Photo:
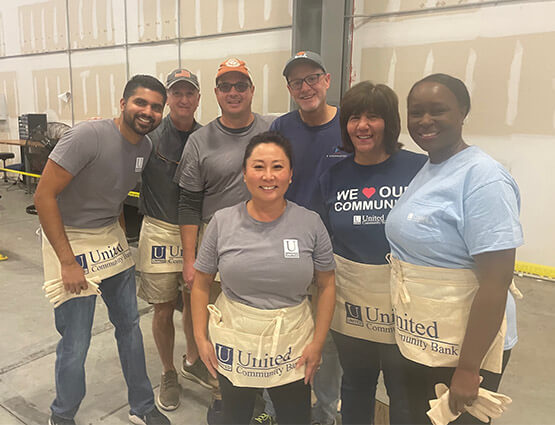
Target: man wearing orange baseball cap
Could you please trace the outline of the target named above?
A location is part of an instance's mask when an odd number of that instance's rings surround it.
[[[250,71],[244,61],[236,58],[229,58],[220,64],[216,74],[216,86],[214,90],[222,114],[202,128],[192,134],[183,152],[174,180],[180,186],[179,209],[179,219],[183,251],[183,276],[186,284],[191,287],[194,277],[194,263],[199,235],[217,210],[234,205],[239,202],[248,200],[250,196],[243,181],[242,162],[246,145],[254,135],[268,130],[273,118],[253,113],[251,107],[255,89]],[[220,400],[216,400],[209,411],[208,422],[212,422],[210,416],[221,409]]]

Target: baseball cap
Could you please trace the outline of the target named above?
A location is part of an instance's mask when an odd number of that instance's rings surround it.
[[[244,75],[250,79],[252,83],[252,79],[250,73],[250,72],[245,62],[236,58],[229,58],[222,62],[219,66],[216,76],[216,80],[221,76],[229,72],[238,72]]]
[[[292,66],[302,61],[308,61],[322,69],[325,73],[326,71],[322,59],[320,55],[314,52],[306,50],[307,51],[299,51],[292,57],[288,60],[284,68],[283,74],[286,78]]]
[[[200,90],[199,82],[197,76],[188,70],[186,69],[181,68],[177,69],[168,74],[166,82],[166,88],[169,89],[176,83],[180,81],[185,81],[191,84],[198,90]]]

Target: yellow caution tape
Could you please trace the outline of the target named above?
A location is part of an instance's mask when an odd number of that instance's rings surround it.
[[[41,176],[37,174],[30,173],[16,170],[4,168],[0,168],[0,172],[5,171],[3,172],[8,172],[18,174],[32,177],[36,178],[40,178]]]
[[[555,279],[555,267],[542,265],[520,261],[516,261],[515,266],[515,272],[549,279]]]
[[[0,172],[7,172],[22,175],[28,176],[40,179],[41,175],[11,169],[3,168],[0,167]],[[140,193],[135,191],[129,191],[128,196],[132,197],[139,198]]]

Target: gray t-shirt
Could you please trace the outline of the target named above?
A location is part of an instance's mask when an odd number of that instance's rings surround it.
[[[234,133],[227,130],[215,119],[208,124],[191,135],[186,145],[179,165],[174,180],[181,187],[192,192],[204,192],[202,208],[202,220],[207,223],[217,210],[234,205],[239,202],[250,198],[242,177],[242,162],[246,146],[253,136],[269,129],[271,123],[275,117],[271,116],[262,116],[255,113],[253,123],[246,131],[239,133]]]
[[[178,224],[178,217],[177,208],[179,196],[179,188],[173,179],[185,146],[191,133],[202,127],[196,121],[191,132],[178,132],[169,115],[167,115],[156,129],[148,135],[153,145],[150,158],[142,174],[142,182],[139,209],[142,214],[173,224]]]
[[[83,228],[97,228],[114,223],[118,218],[122,210],[122,206],[128,192],[134,188],[148,160],[151,150],[151,141],[146,137],[136,144],[129,143],[121,134],[113,120],[85,121],[67,131],[48,157],[74,176],[57,198],[64,225]]]
[[[321,271],[329,271],[335,269],[332,247],[328,233],[318,214],[297,205],[288,200],[286,210],[279,218],[271,222],[259,222],[248,214],[245,202],[217,211],[207,227],[194,267],[199,271],[210,274],[220,272],[222,289],[226,296],[241,303],[261,309],[275,309],[298,305],[308,294],[308,288],[313,279],[314,269]]]

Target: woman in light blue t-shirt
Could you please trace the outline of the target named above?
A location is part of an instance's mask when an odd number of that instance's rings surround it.
[[[411,312],[427,311],[433,315],[435,305],[438,309],[453,301],[453,291],[460,291],[459,276],[474,276],[475,294],[466,297],[462,314],[456,311],[462,305],[455,301],[444,313],[454,330],[442,335],[442,319],[423,325],[409,314],[397,315],[397,331],[402,343],[400,347],[407,360],[411,374],[410,399],[415,423],[427,423],[428,400],[435,398],[434,385],[440,381],[450,386],[449,404],[453,413],[462,412],[476,400],[481,375],[486,378],[481,386],[496,391],[499,382],[489,382],[495,374],[481,369],[489,358],[494,358],[497,370],[501,366],[502,335],[499,331],[504,317],[508,290],[513,274],[516,248],[524,243],[519,219],[520,197],[516,183],[503,167],[477,147],[467,145],[462,136],[463,123],[470,109],[470,98],[463,81],[444,74],[433,74],[415,83],[408,95],[408,130],[415,142],[429,154],[429,160],[415,177],[388,217],[386,224],[386,234],[391,246],[392,262],[398,261],[399,277],[407,270],[415,270],[418,276],[435,274],[440,277],[431,284],[417,278],[411,288],[405,284],[399,291],[403,306],[412,303]],[[465,412],[455,423],[482,423]],[[442,287],[442,273],[445,281],[456,282],[448,288]],[[467,323],[461,323],[457,317],[468,317]],[[456,367],[437,367],[438,363],[452,365]],[[450,338],[459,334],[456,344]],[[428,358],[421,354],[429,349]]]

